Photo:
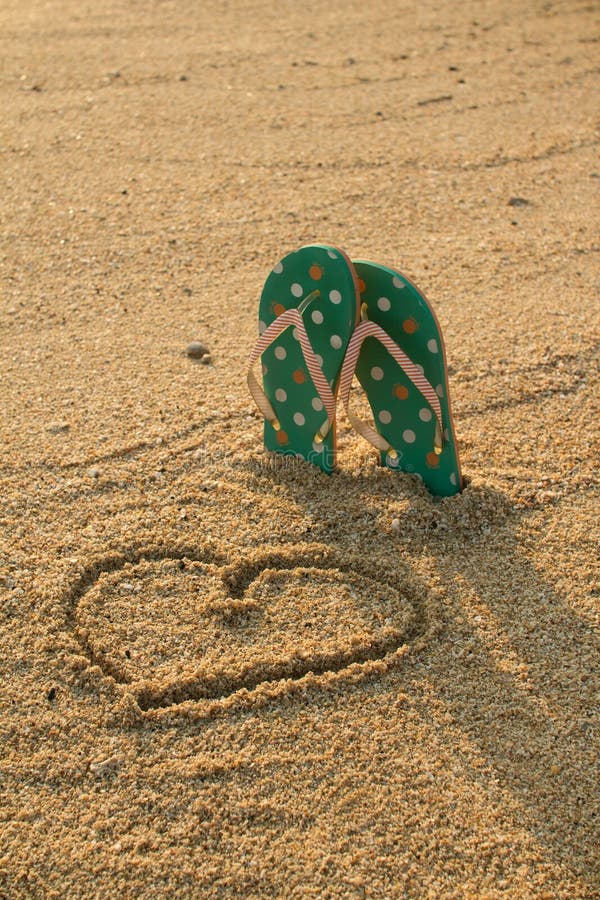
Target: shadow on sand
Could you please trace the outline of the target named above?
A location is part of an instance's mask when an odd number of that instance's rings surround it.
[[[444,579],[444,607],[435,606],[432,614],[443,615],[443,627],[421,656],[427,660],[427,675],[457,726],[478,747],[504,787],[508,789],[526,812],[527,826],[558,861],[584,878],[597,868],[598,826],[598,768],[593,745],[598,729],[598,711],[591,669],[598,658],[599,642],[593,629],[534,567],[527,550],[539,535],[533,512],[515,509],[508,497],[487,487],[470,485],[458,496],[441,500],[431,497],[415,479],[372,468],[358,475],[345,472],[328,477],[308,470],[312,467],[288,461],[271,463],[267,474],[262,463],[241,463],[249,487],[265,489],[270,482],[312,516],[312,537],[336,550],[349,550],[349,535],[362,533],[361,552],[385,552],[388,567],[396,560],[404,569],[411,559],[428,558]],[[391,508],[398,511],[397,534],[381,524]]]

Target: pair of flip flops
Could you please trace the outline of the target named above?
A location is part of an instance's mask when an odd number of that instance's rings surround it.
[[[427,299],[405,276],[391,268],[362,260],[351,261],[341,249],[324,245],[308,245],[284,257],[269,274],[261,296],[259,311],[259,337],[249,360],[248,386],[264,418],[264,443],[269,450],[301,457],[330,473],[336,465],[336,404],[341,399],[353,428],[378,450],[382,465],[420,476],[432,494],[447,496],[461,491],[462,481],[451,413],[444,345],[438,321]],[[367,397],[374,417],[374,425],[366,424],[350,408],[351,385],[355,374]],[[262,388],[252,369],[261,358],[263,380]]]

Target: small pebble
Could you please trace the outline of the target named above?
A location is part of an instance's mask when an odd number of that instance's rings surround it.
[[[212,359],[210,354],[206,353],[201,357],[200,362],[205,365],[207,365],[211,363]]]
[[[397,534],[400,533],[401,525],[400,521],[397,517],[392,520],[391,527],[393,532]]]
[[[187,348],[186,352],[189,358],[194,359],[198,359],[203,360],[204,357],[208,355],[210,358],[210,352],[206,346],[199,342],[195,341],[189,344]]]
[[[48,701],[52,702],[55,699],[56,695],[56,688],[53,687],[48,691],[47,696]]]
[[[53,423],[47,427],[47,431],[52,434],[57,434],[69,432],[70,426],[67,422],[59,422],[57,423]]]
[[[513,197],[509,199],[507,206],[516,207],[523,207],[528,205],[531,203],[527,199],[519,197]]]
[[[91,467],[88,471],[87,473],[90,478],[96,479],[98,478],[100,473],[98,468],[94,467]]]
[[[103,760],[92,762],[89,767],[91,772],[97,775],[103,776],[119,769],[123,763],[123,758],[119,756],[113,756]]]

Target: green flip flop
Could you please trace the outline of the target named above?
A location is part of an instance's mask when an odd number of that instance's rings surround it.
[[[353,427],[380,451],[382,465],[418,475],[434,495],[451,496],[462,489],[462,477],[451,412],[444,344],[439,324],[432,308],[421,292],[403,275],[391,268],[363,260],[354,262],[361,298],[361,322],[357,327],[349,344],[340,381],[340,395]],[[350,389],[354,373],[366,394],[375,420],[375,428],[361,421],[349,409]]]
[[[336,460],[336,402],[341,369],[347,347],[358,318],[359,300],[358,284],[353,266],[343,251],[324,245],[307,245],[288,255],[277,264],[267,278],[259,304],[259,338],[250,357],[248,375],[249,390],[265,419],[264,442],[267,449],[304,458],[329,473],[333,471]],[[260,357],[263,369],[263,387],[253,374],[253,367]]]

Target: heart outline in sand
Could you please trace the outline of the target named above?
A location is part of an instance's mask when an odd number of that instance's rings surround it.
[[[295,680],[367,669],[369,662],[390,660],[426,629],[419,594],[399,562],[395,571],[375,569],[373,564],[359,556],[340,552],[321,544],[289,544],[246,551],[237,562],[231,563],[211,545],[195,546],[183,545],[136,547],[108,554],[91,561],[66,592],[70,628],[90,664],[98,666],[104,674],[132,694],[143,712],[199,701],[221,702],[241,693],[247,695],[270,683]],[[234,647],[224,664],[220,664],[214,652],[211,665],[200,659],[176,672],[138,672],[130,654],[127,658],[121,640],[124,628],[136,626],[134,621],[124,625],[128,607],[111,610],[116,597],[145,621],[150,617],[147,604],[148,592],[139,587],[157,568],[169,594],[169,579],[196,580],[210,585],[209,597],[199,596],[193,610],[196,621],[187,612],[187,624],[192,635],[222,617],[227,624],[238,617],[255,615],[286,633],[285,608],[276,593],[282,589],[285,601],[290,585],[325,584],[326,594],[337,593],[345,614],[326,608],[316,626],[329,631],[342,628],[345,615],[359,621],[359,635],[350,621],[346,637],[331,648],[331,640],[321,648],[303,632],[293,648],[274,653],[272,645],[263,658],[256,655],[244,662],[244,651],[236,655]],[[229,633],[225,642],[225,657],[235,639]],[[160,617],[156,617],[155,628],[160,627]],[[131,598],[123,600],[125,590]]]

